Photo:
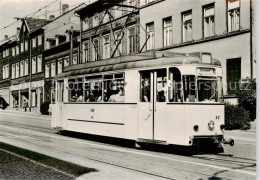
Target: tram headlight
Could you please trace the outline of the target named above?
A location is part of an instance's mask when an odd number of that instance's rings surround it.
[[[199,130],[199,126],[198,125],[194,125],[193,130],[196,132],[200,131]]]
[[[208,124],[208,126],[209,130],[213,131],[215,126],[214,121],[210,121]]]
[[[223,124],[221,124],[220,127],[221,130],[224,130],[225,129],[225,125]]]

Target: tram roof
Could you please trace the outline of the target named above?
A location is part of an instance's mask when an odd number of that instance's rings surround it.
[[[172,65],[182,65],[195,64],[200,65],[204,64],[201,59],[202,52],[198,52],[186,54],[182,53],[176,53],[165,51],[150,51],[152,52],[147,52],[136,54],[124,56],[117,57],[103,60],[91,62],[83,64],[79,64],[71,66],[65,68],[63,73],[56,75],[53,79],[60,79],[64,77],[74,76],[78,75],[98,73],[103,72],[120,70],[140,68],[157,66]],[[220,61],[212,58],[211,63],[207,63],[207,65],[217,66],[221,66]],[[209,52],[208,54],[212,55]]]

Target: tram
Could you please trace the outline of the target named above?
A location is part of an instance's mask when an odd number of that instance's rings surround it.
[[[69,69],[54,78],[52,92],[52,117],[51,126],[62,130],[71,131],[102,136],[119,138],[129,140],[133,140],[139,143],[155,143],[171,145],[191,146],[195,144],[199,141],[214,144],[219,144],[223,143],[233,145],[234,140],[224,140],[224,110],[222,80],[222,68],[220,62],[212,57],[211,53],[199,52],[186,54],[155,51],[151,53],[142,53],[137,55],[113,58],[113,61],[105,60],[78,65],[75,69]]]

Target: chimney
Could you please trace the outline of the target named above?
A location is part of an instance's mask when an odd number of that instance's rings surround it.
[[[19,35],[20,31],[20,27],[17,27],[17,35]]]
[[[62,15],[69,11],[69,5],[67,4],[63,4],[62,7]]]
[[[55,19],[55,15],[49,15],[49,19],[51,20]]]
[[[4,36],[5,40],[8,40],[8,35],[6,35]]]

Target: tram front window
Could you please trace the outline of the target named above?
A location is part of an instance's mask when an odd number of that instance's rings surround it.
[[[184,92],[184,101],[187,102],[196,102],[196,85],[195,76],[193,75],[186,75],[184,76],[183,76]]]
[[[218,102],[218,95],[219,97],[218,90],[218,84],[216,79],[210,79],[202,78],[198,78],[197,84],[198,94],[198,101],[201,102]]]

